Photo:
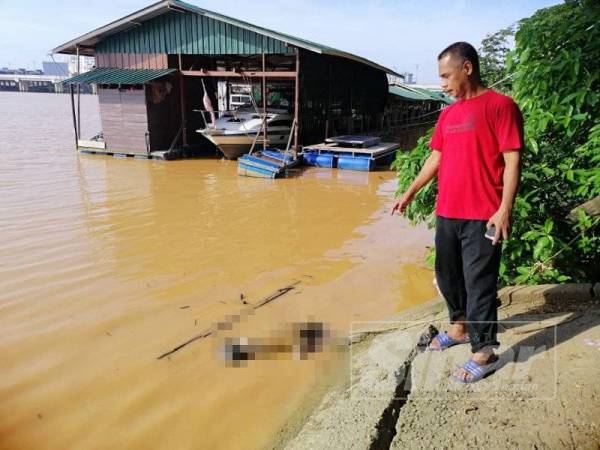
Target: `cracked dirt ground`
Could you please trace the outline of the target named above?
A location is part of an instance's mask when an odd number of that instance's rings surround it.
[[[480,448],[567,449],[600,449],[600,348],[589,343],[600,342],[600,308],[597,299],[587,304],[533,307],[529,302],[511,303],[499,310],[501,347],[497,351],[504,362],[495,374],[473,385],[459,385],[447,379],[452,367],[465,361],[470,353],[468,345],[456,346],[444,352],[416,352],[416,341],[432,322],[444,330],[446,326],[444,305],[439,299],[414,309],[386,323],[372,324],[371,328],[390,331],[357,334],[351,346],[348,383],[343,387],[329,393],[295,438],[288,442],[287,448],[426,449]]]

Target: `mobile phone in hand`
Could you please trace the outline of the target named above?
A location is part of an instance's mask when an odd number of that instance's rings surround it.
[[[491,227],[487,229],[485,233],[485,237],[491,240],[493,240],[496,232],[496,228],[493,224]]]

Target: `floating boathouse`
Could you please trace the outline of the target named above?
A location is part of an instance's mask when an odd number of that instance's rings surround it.
[[[54,48],[54,53],[95,57],[95,69],[62,82],[71,87],[72,96],[78,85],[95,83],[98,90],[103,137],[87,141],[80,136],[79,114],[72,102],[77,147],[84,151],[149,157],[173,154],[191,155],[198,149],[214,148],[204,136],[196,131],[206,126],[207,116],[203,98],[206,93],[217,115],[230,111],[243,100],[256,99],[257,106],[267,109],[270,94],[276,91],[280,104],[286,105],[292,118],[290,140],[291,148],[297,151],[301,145],[313,144],[331,136],[346,134],[381,134],[386,129],[410,130],[410,111],[435,112],[440,106],[440,100],[432,96],[399,93],[388,84],[388,75],[399,77],[394,71],[362,57],[235,19],[176,0],[163,0]],[[264,143],[268,142],[268,129],[264,126]],[[411,116],[419,120],[417,112]]]

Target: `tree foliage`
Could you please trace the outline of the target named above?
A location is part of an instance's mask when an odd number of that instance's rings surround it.
[[[501,266],[501,282],[507,284],[515,284],[598,280],[600,268],[600,245],[599,220],[579,211],[576,222],[566,218],[572,209],[600,194],[600,7],[597,1],[570,1],[562,5],[540,10],[531,17],[520,22],[515,38],[515,51],[508,54],[506,69],[513,74],[512,95],[524,113],[526,147],[523,151],[522,181],[513,212],[512,238],[503,243],[503,256]],[[429,132],[411,152],[400,152],[394,164],[398,172],[400,193],[406,189],[428,156]],[[420,192],[406,213],[412,222],[427,220],[432,225],[436,188],[434,183]]]
[[[488,34],[482,41],[478,51],[480,66],[480,72],[483,83],[488,86],[493,86],[498,90],[504,92],[510,92],[512,84],[511,80],[508,76],[508,72],[506,62],[507,57],[511,49],[511,41],[515,32],[514,27],[510,26],[492,34]]]

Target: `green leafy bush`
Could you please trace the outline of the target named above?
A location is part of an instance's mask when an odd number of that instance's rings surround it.
[[[522,183],[515,203],[511,239],[503,243],[503,255],[500,278],[503,284],[516,284],[598,280],[600,268],[600,237],[597,226],[599,221],[580,210],[575,221],[567,219],[568,213],[574,208],[600,194],[600,6],[597,2],[571,1],[564,4],[538,11],[531,17],[520,22],[515,38],[515,49],[508,57],[507,68],[513,74],[512,95],[524,113],[526,147],[523,152]],[[403,192],[414,178],[429,154],[430,131],[411,152],[399,152],[394,164],[399,180],[398,193]],[[406,211],[412,222],[427,221],[432,227],[436,188],[433,182],[420,192]]]
[[[404,151],[399,151],[391,167],[396,170],[398,175],[398,186],[396,194],[398,195],[407,190],[430,154],[429,142],[432,136],[433,128],[417,141],[417,145],[410,152]],[[437,180],[435,179],[416,194],[413,200],[408,206],[405,213],[406,217],[410,220],[413,225],[419,222],[426,221],[432,228],[435,224],[435,217],[434,213],[435,201],[437,190]]]

